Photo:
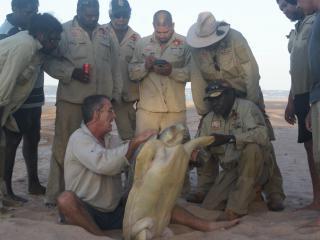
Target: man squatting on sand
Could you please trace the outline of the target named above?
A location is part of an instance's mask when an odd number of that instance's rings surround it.
[[[139,134],[131,140],[124,142],[119,142],[118,138],[109,134],[112,130],[112,123],[116,116],[110,101],[106,96],[100,95],[86,97],[82,106],[83,122],[80,128],[73,133],[69,140],[65,156],[65,175],[66,191],[59,196],[58,201],[58,206],[59,210],[64,217],[67,223],[77,225],[96,235],[105,235],[104,230],[117,229],[121,228],[125,206],[121,201],[122,195],[119,189],[121,189],[121,178],[120,174],[123,168],[132,163],[132,157],[136,149],[151,137],[158,132],[154,130],[147,130]],[[212,231],[221,228],[233,226],[238,223],[237,221],[225,222],[212,222],[201,219],[195,216],[178,206],[173,209],[171,220],[172,222],[185,225],[197,230],[204,231]]]
[[[236,91],[231,82],[220,80],[213,80],[207,85],[205,98],[210,109],[208,114],[203,118],[201,126],[199,130],[199,136],[207,136],[211,135],[215,137],[215,142],[211,145],[201,151],[198,157],[207,161],[214,157],[219,158],[219,164],[222,169],[219,173],[215,182],[208,192],[203,201],[202,207],[212,210],[224,210],[224,215],[219,216],[219,220],[232,220],[248,214],[248,209],[250,205],[256,198],[256,193],[267,181],[269,177],[268,164],[268,144],[269,140],[267,127],[265,123],[263,115],[259,109],[253,102],[236,97]]]
[[[275,139],[272,126],[268,117],[266,114],[263,96],[259,83],[260,78],[258,65],[250,48],[246,40],[241,33],[230,27],[230,24],[216,20],[212,13],[208,12],[204,12],[199,14],[197,22],[190,27],[187,36],[187,42],[191,47],[191,51],[194,62],[191,80],[191,85],[194,103],[199,114],[203,116],[208,112],[208,108],[203,100],[205,92],[203,90],[212,80],[226,80],[230,82],[235,89],[238,97],[249,100],[256,104],[265,117],[265,122],[268,128],[269,136],[269,160],[267,163],[271,173],[267,183],[263,185],[263,191],[266,197],[268,208],[273,211],[280,211],[284,209],[283,201],[285,197],[283,189],[283,180],[277,163],[275,154],[271,140]],[[219,170],[217,160],[214,156],[202,167],[198,168],[199,179],[197,192],[188,196],[188,201],[201,203],[215,180]],[[199,127],[201,129],[201,121]]]
[[[313,155],[312,138],[312,133],[307,130],[305,122],[306,117],[310,109],[309,99],[311,86],[311,73],[309,67],[308,61],[306,61],[308,54],[308,46],[311,30],[316,16],[312,10],[307,16],[303,13],[302,9],[297,7],[297,0],[277,0],[280,9],[291,21],[296,22],[295,29],[291,31],[288,37],[289,39],[288,48],[290,55],[291,88],[285,112],[285,119],[289,124],[294,125],[298,120],[298,143],[303,143],[306,150],[313,189],[313,202],[308,206],[304,208],[309,209],[320,209],[320,179],[315,167],[315,163]]]

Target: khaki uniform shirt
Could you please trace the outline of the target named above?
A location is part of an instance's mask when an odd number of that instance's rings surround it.
[[[75,16],[73,20],[63,24],[63,30],[59,47],[57,51],[58,58],[50,59],[45,65],[45,69],[51,76],[60,80],[58,85],[57,96],[57,101],[66,101],[72,103],[81,104],[85,97],[96,94],[103,94],[112,99],[119,99],[122,91],[122,84],[119,60],[119,52],[105,28],[98,26],[93,31],[91,40],[87,32],[79,25]],[[75,68],[82,68],[84,64],[90,64],[90,84],[83,84],[76,80],[72,79],[72,73]]]
[[[203,99],[205,93],[204,90],[209,81],[223,79],[229,81],[239,94],[242,97],[254,102],[262,109],[264,108],[262,91],[261,90],[259,84],[260,77],[257,63],[249,46],[246,40],[241,33],[233,29],[230,29],[226,37],[218,43],[216,47],[209,50],[206,48],[192,48],[191,51],[196,65],[200,71],[201,75],[200,76],[192,77],[192,91],[195,104],[199,113],[202,114],[206,112]]]
[[[296,25],[296,29],[290,33],[289,43],[290,61],[291,85],[291,90],[294,95],[303,94],[309,92],[311,87],[311,81],[309,67],[307,59],[308,59],[308,43],[309,37],[311,33],[311,29],[316,15],[310,15],[305,17],[302,21],[299,21]]]
[[[269,142],[268,132],[265,123],[264,118],[261,112],[257,107],[257,106],[250,101],[238,98],[237,98],[227,119],[224,119],[221,115],[216,115],[212,112],[210,112],[204,117],[200,131],[200,136],[207,136],[214,133],[229,135],[235,135],[236,143],[232,143],[210,148],[210,153],[218,156],[222,167],[226,169],[232,167],[235,162],[240,158],[241,152],[247,143],[256,143],[263,147],[267,146]]]
[[[105,146],[102,146],[89,130],[84,123],[82,124],[80,129],[76,130],[70,137],[67,147],[64,164],[64,173],[66,188],[66,190],[74,192],[80,199],[100,210],[106,212],[111,212],[117,207],[122,196],[121,177],[121,170],[129,164],[125,156],[128,150],[128,143],[124,144],[117,144],[117,137],[110,135],[106,135],[105,140]]]
[[[23,31],[0,41],[0,106],[5,108],[4,110],[0,126],[6,125],[6,127],[13,131],[19,131],[16,123],[11,116],[11,114],[18,110],[28,97],[33,88],[35,83],[37,80],[41,65],[43,61],[43,56],[39,51],[42,47],[39,41],[34,38],[25,31]]]
[[[153,35],[143,38],[137,43],[133,58],[129,66],[130,79],[134,81],[139,81],[139,89],[140,99],[138,103],[138,107],[147,111],[154,112],[181,112],[186,110],[185,97],[185,86],[187,81],[189,81],[189,73],[190,51],[187,45],[184,37],[176,33],[174,33],[171,38],[165,46],[166,47],[161,48],[160,44]],[[148,72],[145,68],[145,58],[151,55],[159,59],[163,59],[171,63],[173,68],[170,76],[165,76],[159,75],[153,72]]]
[[[139,99],[139,89],[138,84],[130,80],[129,76],[128,67],[129,64],[132,59],[134,50],[135,50],[136,44],[139,39],[141,39],[140,35],[134,31],[129,27],[129,28],[124,38],[120,44],[111,23],[110,23],[105,26],[113,38],[114,43],[117,44],[120,50],[120,55],[121,75],[123,84],[122,95],[122,100],[126,102],[131,102],[135,101]]]

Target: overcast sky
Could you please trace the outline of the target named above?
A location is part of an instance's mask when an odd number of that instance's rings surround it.
[[[149,35],[153,32],[152,23],[152,16],[157,10],[164,9],[168,10],[172,13],[175,24],[175,31],[185,36],[190,26],[196,21],[199,12],[206,11],[211,11],[215,16],[217,20],[223,20],[231,24],[231,26],[242,33],[248,41],[256,58],[259,65],[261,78],[260,83],[263,90],[286,89],[290,89],[289,64],[289,57],[287,49],[287,41],[286,36],[294,26],[279,10],[275,0],[198,0],[194,1],[174,0],[131,0],[132,14],[130,26],[143,36]],[[49,12],[56,16],[61,22],[65,22],[73,18],[76,12],[76,6],[77,0],[40,0],[40,12]],[[108,14],[109,4],[109,0],[100,1],[100,24],[108,23],[109,19]],[[0,18],[2,23],[7,13],[11,12],[11,0],[0,0]],[[48,79],[45,84],[53,84],[57,81]]]

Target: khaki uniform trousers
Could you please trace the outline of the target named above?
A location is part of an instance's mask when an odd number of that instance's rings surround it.
[[[135,133],[136,123],[136,111],[133,106],[135,102],[126,102],[122,101],[119,103],[114,103],[113,106],[116,116],[115,122],[116,122],[118,132],[122,140],[128,140],[133,138]]]
[[[229,209],[238,214],[243,215],[248,213],[248,208],[250,203],[253,202],[256,196],[256,187],[262,186],[267,180],[267,172],[264,166],[264,156],[262,148],[256,144],[248,144],[242,151],[239,161],[234,166],[227,170],[223,170],[219,175],[215,183],[210,190],[202,203],[202,208],[220,210]]]
[[[0,129],[0,209],[3,208],[3,199],[5,192],[4,177],[4,173],[5,155],[5,137],[4,130],[1,126]]]
[[[312,104],[311,109],[311,116],[312,126],[313,148],[313,152],[315,163],[316,170],[318,175],[320,175],[320,121],[319,123],[320,115],[320,101],[317,102]]]
[[[271,142],[267,148],[266,154],[269,156],[266,162],[266,166],[268,170],[269,174],[269,178],[267,182],[263,187],[263,190],[266,195],[266,198],[269,199],[272,194],[276,194],[285,200],[285,196],[283,188],[283,181],[281,173],[277,163],[274,148]],[[205,162],[204,166],[197,168],[198,178],[197,192],[204,193],[206,194],[214,183],[216,178],[219,173],[219,164],[217,159],[213,158],[206,162]],[[273,132],[273,130],[269,119],[267,125],[269,132]],[[320,150],[320,144],[319,147]],[[320,152],[319,155],[320,157]]]
[[[69,138],[73,132],[79,128],[81,124],[82,120],[81,104],[75,104],[62,101],[58,101],[56,105],[55,133],[53,143],[52,150],[52,154],[50,163],[50,167],[45,203],[56,203],[56,199],[60,193],[65,190],[64,175],[64,161],[65,153],[67,146]]]
[[[166,113],[162,113],[146,111],[142,109],[138,109],[137,113],[136,126],[136,135],[139,134],[148,129],[153,129],[159,131],[161,131],[175,124],[180,123],[187,125],[186,124],[186,112],[184,111],[175,113],[175,112]]]

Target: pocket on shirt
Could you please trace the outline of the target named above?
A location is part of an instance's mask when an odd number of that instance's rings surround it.
[[[75,61],[83,59],[87,59],[89,53],[88,52],[88,48],[87,43],[83,42],[69,42],[68,45],[69,45],[70,53],[72,57],[73,60]]]
[[[102,54],[100,55],[102,60],[109,62],[111,61],[111,46],[109,41],[105,40],[101,40],[99,43],[98,52],[99,50],[98,54]]]
[[[219,59],[219,64],[220,68],[223,73],[223,77],[230,78],[234,78],[239,77],[240,74],[241,76],[241,69],[240,58],[237,62],[236,60],[232,48],[227,48],[220,52]]]

